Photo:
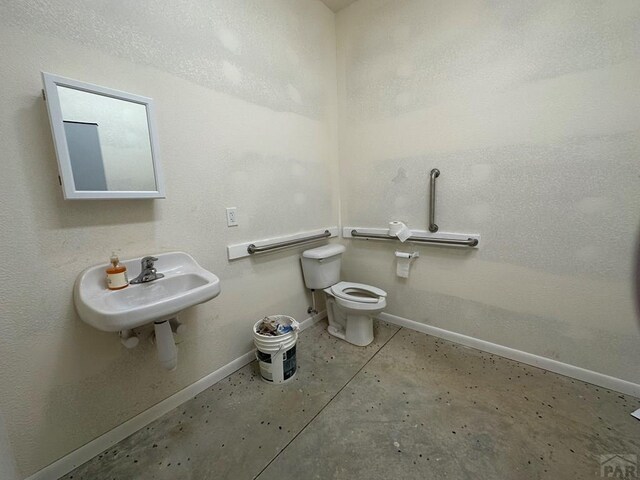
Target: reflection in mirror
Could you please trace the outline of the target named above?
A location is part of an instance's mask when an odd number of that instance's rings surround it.
[[[52,126],[65,198],[164,198],[154,133],[152,103],[150,99],[43,73],[48,107]]]
[[[73,175],[74,182],[76,190],[89,191],[95,190],[104,191],[108,190],[99,136],[98,129],[98,123],[83,122],[68,120],[63,120]]]
[[[156,185],[154,174],[146,110],[144,105],[64,87],[57,86],[74,177],[75,185],[78,190],[155,190]]]

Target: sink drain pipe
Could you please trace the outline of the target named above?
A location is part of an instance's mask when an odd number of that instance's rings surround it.
[[[154,322],[155,338],[158,356],[158,359],[164,368],[171,371],[175,370],[177,366],[177,350],[173,336],[171,325],[169,320],[158,322]]]
[[[121,343],[127,348],[130,349],[134,348],[138,345],[139,341],[138,337],[135,334],[132,329],[120,330],[119,334]]]

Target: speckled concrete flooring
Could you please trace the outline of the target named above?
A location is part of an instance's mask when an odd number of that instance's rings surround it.
[[[325,320],[306,330],[299,336],[297,354],[299,367],[295,379],[280,387],[268,384],[261,380],[256,361],[247,365],[192,399],[68,474],[64,479],[106,480],[153,479],[163,480],[202,479],[253,479],[308,424],[397,331],[398,327],[379,322],[375,326],[375,341],[366,348],[356,347],[328,335]]]
[[[599,456],[610,453],[640,454],[640,422],[628,414],[640,406],[637,399],[519,363],[397,327],[378,323],[375,343],[365,348],[357,348],[328,336],[324,321],[301,334],[299,342],[299,372],[296,380],[280,388],[261,382],[254,362],[72,472],[64,479],[251,479],[268,480],[349,479],[584,479],[599,478]]]

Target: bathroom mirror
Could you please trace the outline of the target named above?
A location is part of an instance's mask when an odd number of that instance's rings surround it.
[[[163,179],[160,166],[154,107],[152,99],[74,80],[43,72],[44,92],[56,151],[61,183],[65,199],[144,199],[165,197]]]

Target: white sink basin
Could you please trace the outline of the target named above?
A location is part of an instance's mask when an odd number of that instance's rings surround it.
[[[163,273],[165,277],[146,283],[132,285],[120,290],[108,290],[106,286],[105,273],[108,264],[97,265],[82,272],[75,283],[74,292],[74,300],[78,313],[82,320],[100,330],[112,332],[135,328],[154,321],[159,322],[170,319],[186,308],[208,301],[216,297],[221,291],[219,277],[204,269],[189,255],[183,252],[173,252],[154,255],[159,259],[154,263],[158,273]],[[141,271],[141,257],[120,262],[127,266],[127,273],[130,280],[136,277]]]

